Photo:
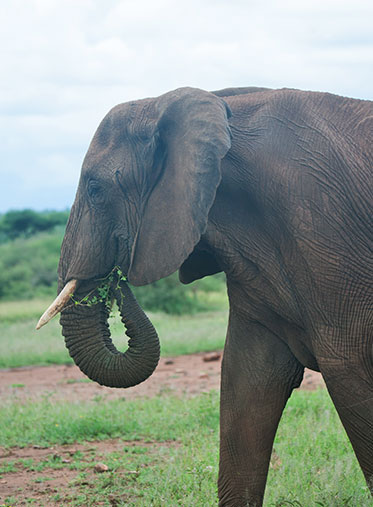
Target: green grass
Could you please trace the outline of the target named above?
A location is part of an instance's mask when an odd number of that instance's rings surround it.
[[[53,321],[46,327],[37,332],[35,330],[35,324],[38,320],[26,320],[18,323],[8,324],[0,323],[0,368],[7,368],[34,365],[61,364],[70,362],[71,360],[65,347],[58,320]]]
[[[218,424],[217,396],[206,394],[192,399],[180,399],[170,396],[164,396],[127,402],[125,396],[120,400],[84,402],[72,403],[50,401],[47,397],[42,401],[27,403],[9,401],[3,403],[0,415],[0,446],[15,446],[63,444],[92,440],[121,437],[128,440],[147,439],[154,439],[158,441],[177,440],[189,441],[195,428],[199,427],[203,434],[209,434],[210,429],[217,430]]]
[[[51,298],[47,298],[43,299],[36,299],[21,301],[10,301],[0,302],[0,324],[9,324],[23,322],[29,320],[37,321],[37,320],[44,311],[51,303]]]
[[[63,364],[71,361],[64,344],[58,317],[54,318],[49,324],[38,331],[34,330],[39,317],[50,303],[44,300],[33,300],[35,301],[17,303],[9,302],[0,303],[0,368],[18,367],[29,365]],[[170,315],[161,313],[148,313],[160,336],[162,355],[167,356],[214,350],[222,348],[224,343],[227,324],[227,309],[217,311],[183,316]],[[110,321],[113,340],[120,350],[126,350],[127,339],[117,313]],[[224,296],[209,293],[208,298],[217,298],[216,304],[223,308],[226,306]]]
[[[7,463],[3,463],[2,477],[19,467],[40,471],[40,480],[47,480],[49,469],[65,467],[76,471],[75,479],[65,491],[70,505],[108,505],[116,499],[116,505],[157,506],[170,505],[197,506],[216,505],[216,483],[218,467],[218,393],[211,393],[188,399],[162,396],[150,400],[65,403],[51,403],[48,399],[35,403],[5,403],[0,414],[0,445],[4,447],[37,444],[43,446],[111,438],[139,441],[137,447],[130,447],[124,441],[122,450],[102,456],[78,454],[66,465],[58,458],[45,457],[42,462],[28,461],[15,463],[10,456]],[[305,507],[320,506],[336,506],[366,507],[373,505],[356,460],[325,389],[314,392],[295,392],[287,406],[276,437],[265,502],[266,506],[300,505]],[[92,474],[92,468],[97,461],[103,461],[110,470],[102,474]]]

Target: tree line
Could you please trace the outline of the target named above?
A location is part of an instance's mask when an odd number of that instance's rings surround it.
[[[13,240],[20,237],[30,237],[40,232],[51,231],[57,227],[55,226],[65,226],[69,215],[69,210],[61,211],[49,211],[39,212],[29,209],[22,210],[12,210],[0,216],[0,243]]]

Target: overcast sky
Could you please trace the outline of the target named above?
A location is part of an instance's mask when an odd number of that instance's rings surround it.
[[[36,209],[63,209],[72,205],[83,158],[91,138],[101,119],[113,105],[129,100],[158,95],[181,86],[192,86],[210,90],[233,86],[291,87],[329,92],[365,99],[373,100],[373,2],[369,0],[191,0],[185,1],[165,0],[0,0],[0,52],[1,56],[0,101],[0,212],[28,207]]]

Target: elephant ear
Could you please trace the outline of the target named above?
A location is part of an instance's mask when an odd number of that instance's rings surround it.
[[[167,276],[176,271],[190,254],[206,228],[208,214],[215,198],[216,191],[221,179],[220,162],[230,148],[231,140],[228,119],[230,112],[228,107],[222,99],[208,92],[191,88],[182,88],[166,94],[157,99],[156,107],[158,114],[156,144],[155,151],[163,164],[158,180],[148,198],[143,210],[141,221],[134,243],[128,278],[133,285],[145,285]]]

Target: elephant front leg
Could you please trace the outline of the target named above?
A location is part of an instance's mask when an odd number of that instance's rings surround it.
[[[302,379],[304,369],[284,343],[267,329],[257,323],[246,322],[231,311],[227,338],[222,367],[220,438],[220,463],[218,483],[220,506],[262,506],[264,492],[273,442],[279,421],[286,402],[294,387],[298,387]]]

